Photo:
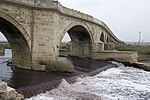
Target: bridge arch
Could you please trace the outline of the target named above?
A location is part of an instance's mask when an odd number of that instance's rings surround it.
[[[15,26],[22,34],[26,39],[28,42],[29,44],[31,42],[31,38],[30,37],[22,26],[13,18],[5,13],[0,11],[0,18],[2,18],[6,20]]]
[[[17,65],[18,66],[25,66],[31,62],[31,53],[30,48],[28,43],[30,42],[30,39],[28,35],[22,26],[14,19],[8,15],[2,12],[0,12],[0,30],[6,38],[8,41],[12,49],[12,60],[13,64]]]
[[[74,22],[74,23],[69,24],[63,31],[61,35],[60,41],[61,41],[66,33],[68,33],[70,37],[71,41],[71,44],[70,53],[72,56],[85,57],[91,57],[92,46],[93,40],[92,32],[91,32],[89,27],[86,24],[82,23],[78,23]]]
[[[63,33],[62,31],[60,40],[61,41],[66,33],[72,28],[76,26],[81,26],[85,28],[89,34],[92,41],[94,41],[94,37],[91,35],[93,34],[89,27],[89,26],[86,25],[86,24],[79,22],[73,22],[66,27],[65,28],[64,30],[63,28]]]

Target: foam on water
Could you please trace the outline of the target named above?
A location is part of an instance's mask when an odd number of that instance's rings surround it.
[[[25,100],[74,100],[79,99],[84,100],[88,99],[104,100],[150,100],[150,72],[147,72],[143,70],[130,67],[125,67],[121,64],[116,63],[122,67],[115,68],[111,68],[96,75],[92,77],[78,78],[76,83],[72,84],[70,84],[65,80],[63,79],[61,83],[57,88],[47,92],[43,94],[40,94],[34,97]]]

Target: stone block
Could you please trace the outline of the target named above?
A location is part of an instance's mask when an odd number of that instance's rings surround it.
[[[16,90],[8,86],[7,89],[7,98],[10,99],[16,98]]]
[[[20,94],[17,94],[17,97],[13,100],[24,100],[24,96]]]
[[[6,93],[7,83],[6,83],[2,81],[0,81],[0,95],[2,93]]]
[[[0,92],[0,100],[7,100],[7,93],[3,93],[1,94]]]

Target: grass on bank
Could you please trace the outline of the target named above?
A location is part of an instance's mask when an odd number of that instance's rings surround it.
[[[138,61],[150,61],[150,46],[136,46],[126,45],[122,45],[124,46],[120,46],[116,47],[116,50],[121,51],[130,51],[137,52],[139,57],[138,56]]]
[[[73,64],[70,62],[65,62],[53,61],[47,60],[45,61],[43,60],[38,63],[41,65],[45,65],[46,67],[45,71],[48,72],[54,71],[63,72],[69,72],[70,73],[75,72],[75,70]]]

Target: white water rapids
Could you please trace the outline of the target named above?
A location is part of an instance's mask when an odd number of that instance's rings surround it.
[[[67,83],[66,80],[63,79],[61,83],[57,88],[47,92],[43,94],[40,94],[36,96],[30,98],[25,100],[150,100],[150,72],[145,71],[140,69],[138,69],[131,67],[126,67],[122,64],[117,63],[113,62],[119,66],[118,68],[111,68],[96,75],[91,77],[79,78],[78,78],[76,83],[72,84]]]

